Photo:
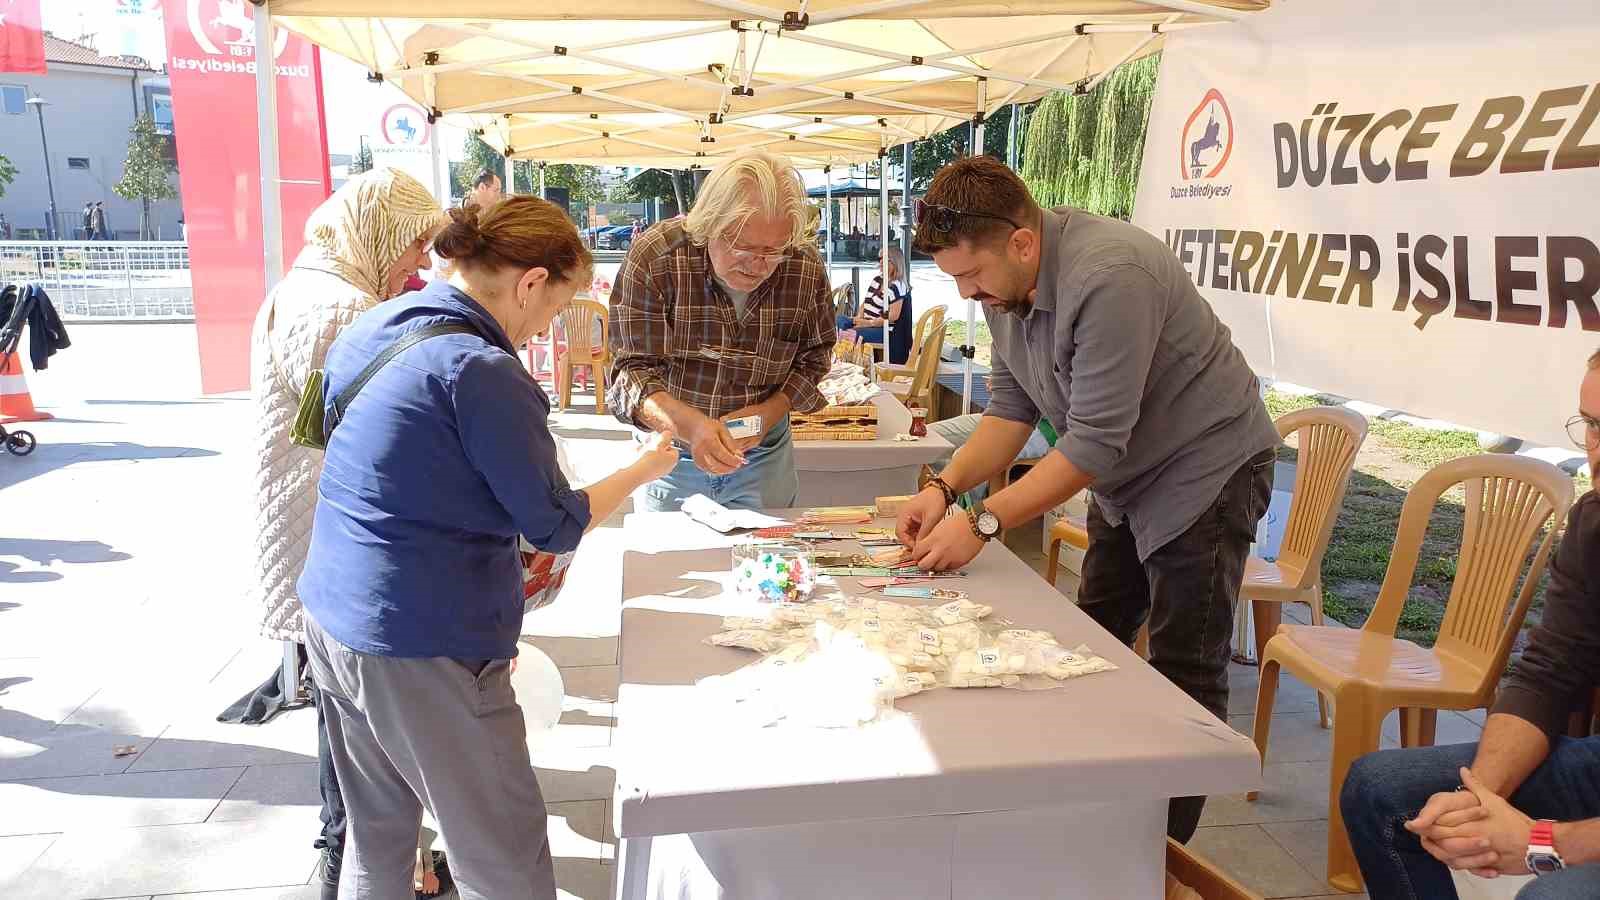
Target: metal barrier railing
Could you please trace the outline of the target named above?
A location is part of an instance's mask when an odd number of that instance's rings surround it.
[[[194,312],[188,245],[182,242],[0,242],[0,283],[35,282],[48,292],[59,313],[65,318],[80,319],[193,318]]]

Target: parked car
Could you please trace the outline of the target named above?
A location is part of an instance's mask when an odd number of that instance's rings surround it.
[[[596,249],[613,250],[627,251],[631,246],[634,228],[632,224],[609,226],[600,230],[596,237]]]

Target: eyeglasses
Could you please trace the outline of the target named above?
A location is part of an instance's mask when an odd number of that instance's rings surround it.
[[[1592,450],[1600,446],[1600,421],[1583,413],[1579,413],[1567,422],[1567,429],[1569,436],[1575,445],[1581,448]]]
[[[1024,227],[1008,217],[980,212],[963,210],[919,200],[916,203],[916,220],[919,230],[925,225],[935,231],[941,233],[948,233],[955,229],[958,219],[963,217],[982,218],[1003,222],[1010,225],[1013,229],[1020,230]]]
[[[741,248],[734,244],[732,239],[719,234],[718,238],[727,248],[729,254],[736,264],[749,266],[756,265],[768,268],[774,267],[790,254],[788,249],[767,252],[750,250]]]

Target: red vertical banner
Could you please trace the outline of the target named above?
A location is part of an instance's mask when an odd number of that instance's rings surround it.
[[[216,393],[249,389],[250,330],[265,290],[255,72],[257,58],[251,5],[243,0],[190,0],[166,4],[165,25],[179,171],[190,260],[203,392]],[[277,28],[275,46],[284,264],[288,266],[302,247],[305,219],[331,193],[317,47],[304,39]]]
[[[45,74],[46,66],[41,17],[41,0],[0,0],[0,72]]]

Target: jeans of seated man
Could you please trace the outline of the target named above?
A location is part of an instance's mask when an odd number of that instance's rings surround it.
[[[786,417],[767,433],[762,442],[746,451],[744,466],[727,475],[712,475],[699,468],[686,448],[680,446],[681,458],[669,475],[644,486],[640,505],[644,511],[677,511],[685,500],[700,493],[730,509],[773,509],[794,507],[798,498],[798,479],[788,418]]]
[[[1454,791],[1460,784],[1459,768],[1473,764],[1477,744],[1458,745],[1383,751],[1368,755],[1354,762],[1342,786],[1340,804],[1348,834],[1372,900],[1432,900],[1457,896],[1449,870],[1424,850],[1418,837],[1405,829],[1402,823],[1415,817],[1433,794]],[[1559,739],[1549,756],[1509,798],[1511,805],[1532,818],[1572,821],[1600,816],[1600,737]],[[1574,900],[1600,897],[1600,864],[1592,864],[1537,878],[1517,892],[1517,900]]]
[[[954,455],[974,434],[982,418],[982,414],[968,414],[927,424],[928,429],[942,437],[952,445],[951,452],[933,461],[930,465],[939,472],[949,464]],[[1040,430],[1035,429],[1018,455],[1017,459],[1033,459],[1043,457],[1052,447]],[[967,495],[972,502],[980,502],[987,496],[988,482],[983,482],[968,491]]]

